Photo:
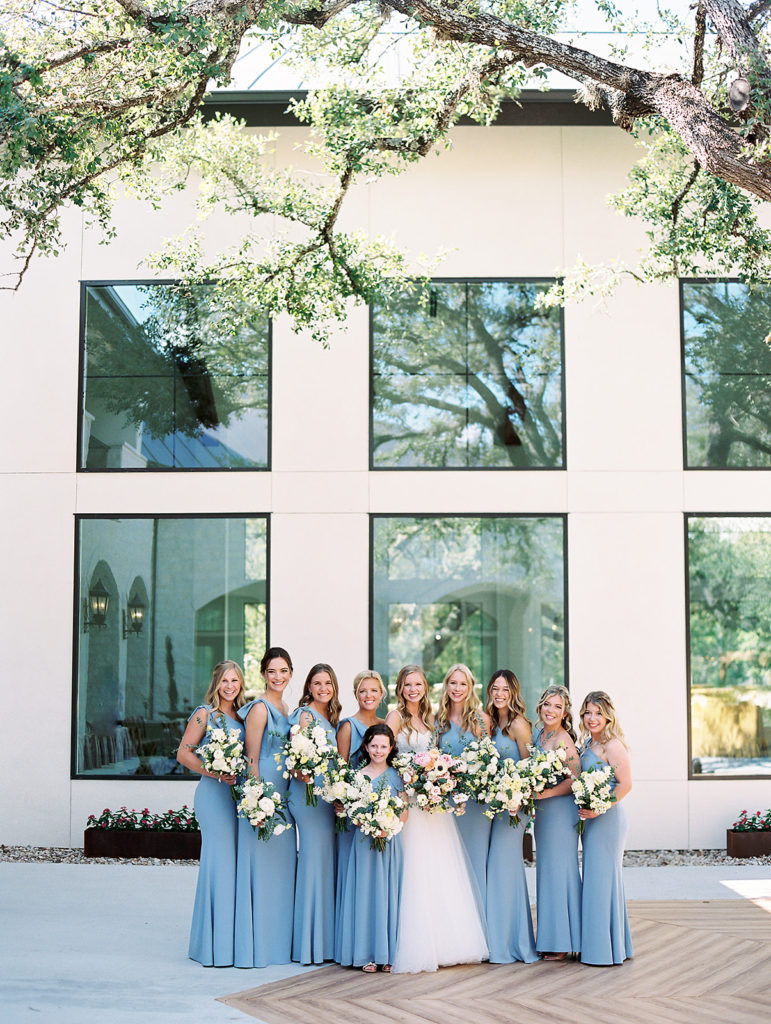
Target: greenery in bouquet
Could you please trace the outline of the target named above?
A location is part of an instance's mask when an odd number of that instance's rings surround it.
[[[404,788],[410,802],[421,809],[432,812],[449,812],[460,813],[467,799],[466,793],[456,792],[457,782],[453,774],[454,758],[433,747],[424,752],[404,752],[396,757],[393,764],[404,782]]]
[[[356,782],[356,774],[347,761],[337,753],[337,757],[330,757],[321,774],[321,784],[314,787],[314,792],[326,802],[334,804],[335,810],[335,828],[337,832],[347,832],[347,804],[357,796],[359,791]]]
[[[373,785],[372,781],[362,773],[357,773],[351,789],[356,788],[356,796],[351,795],[346,806],[347,813],[351,823],[365,835],[369,836],[372,848],[380,852],[384,852],[389,841],[402,830],[403,824],[401,816],[405,808],[405,803],[401,798],[392,793],[390,787]]]
[[[293,826],[287,819],[287,805],[285,797],[267,780],[250,776],[241,787],[241,795],[237,807],[238,815],[248,821],[257,833],[258,839],[267,841],[274,835],[279,835]]]
[[[289,737],[282,750],[274,755],[277,764],[284,769],[284,777],[288,779],[292,775],[302,775],[312,777],[306,784],[306,806],[317,806],[317,799],[313,777],[323,773],[327,766],[339,756],[336,748],[330,743],[327,732],[319,723],[312,722],[306,726],[292,725]]]
[[[523,782],[523,803],[529,816],[535,815],[537,795],[558,784],[571,773],[567,763],[567,751],[563,745],[552,750],[543,751],[533,746],[528,746],[529,756],[516,762],[516,769]]]
[[[510,826],[515,828],[520,825],[518,813],[523,801],[523,797],[526,787],[525,782],[518,772],[516,762],[511,758],[505,758],[499,763],[497,773],[491,778],[488,788],[485,792],[483,801],[486,805],[484,813],[488,818],[493,818],[500,813],[507,813]]]
[[[747,832],[764,831],[771,831],[771,808],[764,811],[758,810],[754,813],[750,813],[746,810],[742,810],[739,817],[731,827],[733,831]]]
[[[196,832],[200,831],[195,814],[186,804],[181,809],[152,814],[146,807],[140,811],[134,809],[128,810],[125,806],[116,811],[105,808],[98,817],[92,814],[88,817],[86,828],[109,830],[129,830],[161,832],[166,831]]]
[[[599,814],[607,812],[616,800],[612,790],[615,779],[615,772],[612,766],[608,764],[596,764],[582,772],[572,783],[571,787],[578,810],[589,810]],[[585,825],[585,819],[579,819],[576,828],[579,835],[583,834]]]

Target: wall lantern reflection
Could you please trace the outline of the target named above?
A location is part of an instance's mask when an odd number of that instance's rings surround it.
[[[99,578],[89,591],[88,598],[84,600],[83,621],[83,631],[88,632],[89,627],[103,628],[106,624],[107,614],[111,597]]]
[[[123,636],[125,640],[131,634],[138,636],[142,633],[146,610],[146,606],[135,593],[134,597],[127,602],[128,619],[125,610],[122,615]]]

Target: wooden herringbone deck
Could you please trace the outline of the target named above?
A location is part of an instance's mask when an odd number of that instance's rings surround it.
[[[521,1024],[528,1021],[590,1021],[594,1024],[759,1024],[768,1018],[771,1001],[771,901],[638,902],[628,904],[636,958],[616,968],[591,968],[574,962],[503,965],[475,965],[446,968],[430,975],[364,975],[360,971],[330,966],[223,998],[223,1002],[267,1024],[415,1024]]]

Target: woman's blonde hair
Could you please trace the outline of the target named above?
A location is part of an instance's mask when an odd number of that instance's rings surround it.
[[[536,716],[540,718],[540,712],[546,700],[551,696],[558,696],[562,698],[563,702],[563,714],[561,723],[561,727],[565,730],[575,743],[577,738],[573,724],[572,717],[572,710],[570,696],[569,692],[565,686],[556,684],[546,688],[540,698],[536,707]]]
[[[239,682],[239,691],[233,702],[233,709],[237,710],[245,704],[245,698],[244,694],[245,686],[244,674],[240,665],[233,660],[225,660],[214,666],[212,678],[203,701],[215,712],[219,712],[220,708],[219,686],[225,673],[231,670],[236,672]]]
[[[515,673],[508,669],[502,669],[494,672],[488,682],[486,690],[487,702],[485,710],[490,717],[493,723],[502,733],[510,738],[514,738],[511,731],[518,716],[532,729],[532,724],[525,714],[526,707],[522,697],[520,683]],[[507,707],[508,717],[505,727],[501,728],[499,718],[499,712],[492,699],[492,686],[499,678],[503,678],[509,687],[509,698]]]
[[[600,743],[604,744],[611,739],[618,739],[627,748],[625,737],[616,716],[615,708],[609,696],[603,691],[591,691],[585,697],[580,708],[579,719],[579,726],[582,737],[588,736],[590,731],[585,727],[583,719],[589,703],[594,703],[599,709],[600,713],[607,721],[600,738]]]
[[[476,680],[469,667],[461,663],[457,663],[449,668],[443,680],[437,715],[437,731],[440,736],[450,729],[450,720],[449,716],[451,702],[448,690],[448,683],[451,676],[456,672],[460,672],[464,677],[468,685],[468,692],[461,711],[461,732],[471,732],[477,739],[486,733],[481,717],[482,704],[476,689]]]
[[[332,683],[333,693],[328,705],[330,725],[337,727],[342,709],[339,697],[339,687],[336,675],[332,667],[326,663],[317,663],[308,672],[298,707],[308,706],[313,700],[310,690],[310,684],[314,676],[319,673],[324,672],[328,674]]]
[[[403,688],[407,676],[413,673],[418,673],[424,685],[424,692],[418,704],[418,717],[425,726],[427,730],[431,730],[433,726],[432,721],[433,711],[430,700],[428,682],[423,668],[415,664],[409,664],[400,668],[395,682],[396,710],[400,717],[400,725],[398,733],[412,731],[411,718],[403,694]]]
[[[371,679],[378,683],[381,691],[381,700],[387,696],[387,691],[381,676],[377,671],[368,669],[357,673],[353,681],[353,692],[355,697],[358,698],[358,692],[361,685],[366,679]]]

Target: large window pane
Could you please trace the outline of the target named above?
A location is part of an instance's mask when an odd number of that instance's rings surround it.
[[[688,516],[688,534],[691,753],[693,774],[771,775],[771,517]]]
[[[375,304],[372,308],[372,464],[374,468],[502,468],[562,467],[564,444],[562,417],[562,318],[559,310],[536,310],[536,297],[548,288],[548,283],[487,281],[483,282],[433,282],[426,302],[417,294],[406,293],[386,306]]]
[[[771,316],[771,286],[757,286],[752,289],[738,282],[682,282],[684,390],[687,468],[771,467]]]
[[[564,521],[562,517],[373,517],[373,644],[375,668],[392,682],[401,666],[408,663],[422,664],[435,692],[449,666],[459,661],[468,664],[483,686],[496,668],[510,668],[519,676],[530,715],[544,686],[565,681]]]
[[[248,686],[257,687],[260,655],[266,644],[267,518],[184,517],[112,519],[84,518],[78,522],[79,576],[74,771],[83,776],[183,776],[174,756],[190,710],[202,701],[215,663],[227,657],[244,664]]]
[[[266,468],[268,464],[269,331],[267,318],[257,311],[244,312],[235,336],[224,328],[213,285],[186,289],[170,284],[119,284],[84,286],[84,364],[81,469],[173,469]]]

